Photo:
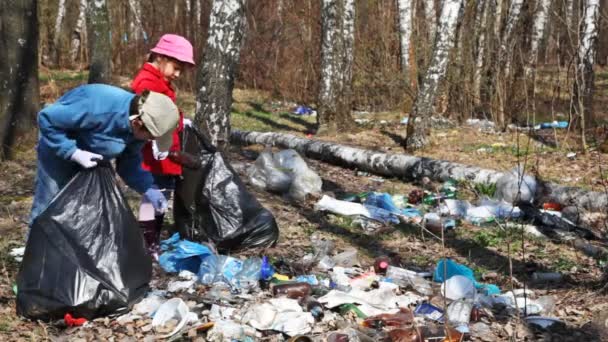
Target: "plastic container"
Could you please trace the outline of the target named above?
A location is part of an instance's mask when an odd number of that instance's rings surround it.
[[[353,248],[345,251],[341,253],[336,255],[332,258],[335,265],[335,266],[346,267],[352,267],[356,265],[359,265],[358,254],[357,250]]]
[[[386,273],[386,277],[392,279],[394,283],[404,287],[410,286],[411,287],[421,294],[429,296],[433,294],[433,291],[431,283],[425,279],[419,276],[416,272],[401,268],[389,265]]]
[[[473,301],[464,299],[460,299],[452,302],[447,308],[446,313],[448,321],[451,325],[459,330],[461,330],[457,328],[464,327],[468,327],[471,318],[471,314],[473,307]]]
[[[285,284],[275,285],[271,286],[271,290],[274,297],[282,296],[286,296],[287,298],[294,299],[298,299],[307,297],[312,293],[312,288],[310,284],[306,283],[293,283],[289,284]]]

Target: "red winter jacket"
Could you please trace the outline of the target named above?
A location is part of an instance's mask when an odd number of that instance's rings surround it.
[[[149,63],[145,63],[135,77],[131,84],[131,88],[137,94],[141,94],[145,89],[164,94],[171,98],[175,103],[175,92],[171,86],[170,82],[163,78],[159,70]],[[181,175],[182,171],[181,166],[168,159],[160,160],[156,160],[153,155],[151,143],[147,142],[142,149],[143,159],[142,168],[158,175]],[[178,127],[173,134],[173,143],[170,149],[172,151],[181,149],[179,134],[183,128],[183,115],[180,110],[180,118]]]

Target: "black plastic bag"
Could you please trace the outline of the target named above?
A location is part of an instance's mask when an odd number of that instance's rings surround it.
[[[152,261],[145,248],[143,239],[136,220],[115,180],[115,172],[108,163],[93,169],[80,171],[56,196],[45,210],[33,222],[18,277],[17,313],[29,318],[47,320],[62,318],[67,313],[88,319],[127,311],[146,294],[152,273]]]
[[[196,241],[212,242],[218,250],[223,252],[232,251],[248,248],[272,246],[277,240],[279,233],[274,216],[258,202],[256,198],[247,190],[237,173],[225,159],[222,153],[217,151],[208,141],[203,134],[196,129],[188,126],[184,131],[182,139],[184,151],[198,157],[202,161],[199,169],[184,168],[181,180],[177,182],[174,204],[174,218],[180,234]]]

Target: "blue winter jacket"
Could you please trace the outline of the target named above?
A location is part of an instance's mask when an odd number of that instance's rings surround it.
[[[35,193],[31,216],[31,221],[42,212],[54,197],[81,168],[78,164],[69,159],[77,148],[102,155],[105,160],[116,159],[117,172],[129,186],[141,194],[153,185],[152,175],[141,168],[141,148],[145,142],[138,140],[133,136],[129,119],[130,102],[135,95],[119,88],[101,84],[93,84],[78,87],[66,93],[53,104],[43,109],[38,116],[39,133],[38,154],[38,164]]]

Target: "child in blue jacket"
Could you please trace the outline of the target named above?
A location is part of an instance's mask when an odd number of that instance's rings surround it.
[[[160,190],[153,186],[153,179],[151,174],[141,168],[141,149],[146,141],[156,140],[159,150],[168,151],[172,143],[172,134],[178,124],[179,112],[172,100],[163,94],[147,92],[139,96],[116,87],[100,84],[92,84],[78,87],[66,93],[53,104],[45,108],[38,114],[39,140],[37,147],[37,171],[34,197],[30,220],[30,224],[48,205],[55,196],[81,168],[91,168],[97,165],[97,161],[116,159],[117,172],[128,186],[145,196],[159,213],[166,211],[167,202]]]

